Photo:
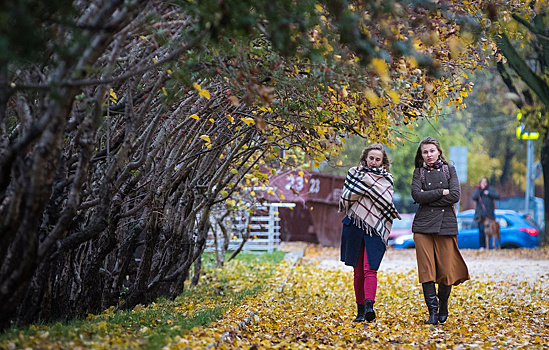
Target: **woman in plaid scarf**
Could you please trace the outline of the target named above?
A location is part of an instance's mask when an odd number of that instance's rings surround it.
[[[340,211],[345,212],[346,216],[343,221],[341,245],[341,259],[346,265],[354,267],[354,288],[358,312],[355,322],[371,321],[375,319],[375,313],[373,307],[375,300],[377,285],[377,271],[385,252],[393,219],[400,217],[393,203],[393,179],[390,173],[390,162],[382,144],[374,144],[365,148],[362,154],[359,165],[351,168],[348,172],[340,200]]]

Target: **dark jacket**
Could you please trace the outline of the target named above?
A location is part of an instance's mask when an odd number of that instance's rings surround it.
[[[499,194],[495,190],[495,189],[490,186],[486,189],[482,191],[478,186],[473,193],[472,198],[476,203],[475,214],[474,218],[478,221],[482,218],[488,217],[495,220],[494,212],[495,206],[495,202],[493,201],[500,199]],[[484,194],[485,190],[487,190],[489,194]]]
[[[385,245],[380,236],[373,234],[371,236],[365,232],[365,230],[355,225],[350,217],[346,216],[342,221],[343,224],[341,242],[341,251],[340,260],[344,262],[346,266],[351,266],[356,267],[363,242],[366,248],[366,252],[370,269],[374,270],[378,270],[386,249]]]
[[[448,164],[449,179],[445,174],[442,168],[431,170],[424,169],[425,180],[423,183],[420,177],[420,168],[415,168],[411,188],[411,195],[415,202],[420,204],[413,222],[412,231],[415,233],[438,234],[443,235],[458,235],[457,222],[455,212],[453,205],[459,201],[460,197],[460,186],[456,171],[454,166]],[[443,189],[449,189],[449,194],[443,196]]]

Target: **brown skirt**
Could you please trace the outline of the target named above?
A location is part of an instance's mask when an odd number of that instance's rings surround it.
[[[447,285],[458,285],[463,282],[470,279],[467,266],[461,255],[457,245],[457,237],[454,235],[448,235],[428,234],[414,233],[414,237],[418,267],[418,271],[420,283],[431,282],[441,283]]]

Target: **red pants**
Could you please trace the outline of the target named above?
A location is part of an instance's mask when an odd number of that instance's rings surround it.
[[[363,243],[361,248],[361,252],[358,259],[357,265],[354,269],[354,288],[356,300],[356,304],[364,304],[366,300],[375,300],[376,293],[377,287],[377,271],[370,269],[368,261],[367,256],[366,250]]]

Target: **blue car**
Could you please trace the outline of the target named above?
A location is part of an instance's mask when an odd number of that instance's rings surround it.
[[[496,219],[500,225],[501,248],[533,248],[540,246],[539,237],[539,229],[534,221],[527,216],[523,216],[512,210],[504,210],[496,209],[495,212]],[[457,214],[458,230],[457,242],[460,249],[479,249],[479,233],[478,224],[474,219],[474,210],[467,210]],[[415,247],[412,234],[396,237],[393,248],[411,248]],[[489,245],[492,246],[492,241]]]

